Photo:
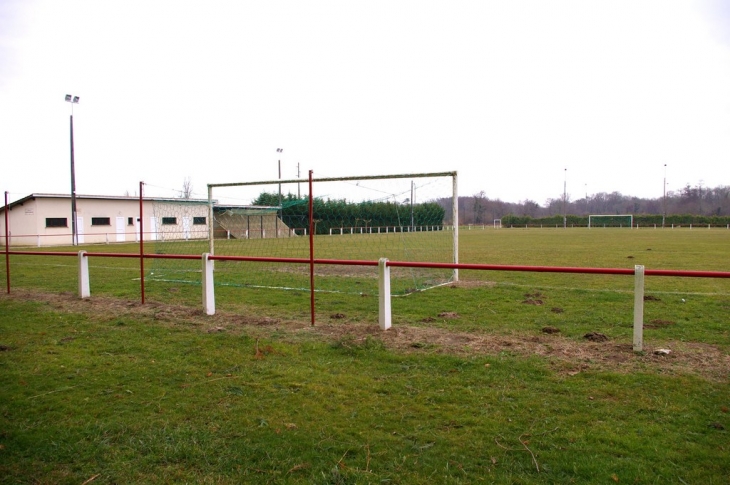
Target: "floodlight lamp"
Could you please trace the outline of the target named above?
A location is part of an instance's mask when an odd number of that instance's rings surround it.
[[[75,96],[74,95],[72,103],[73,102],[74,103],[78,103],[79,101],[79,96]]]
[[[72,95],[68,94],[66,94],[65,97],[65,101],[70,102],[72,101]]]
[[[283,148],[278,148],[275,150],[279,153],[283,152]]]

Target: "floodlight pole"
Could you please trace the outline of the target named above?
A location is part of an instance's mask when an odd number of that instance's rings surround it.
[[[79,103],[79,97],[67,94],[65,97],[66,101],[71,103],[70,128],[70,159],[71,181],[71,206],[72,238],[72,245],[77,247],[78,243],[77,213],[76,202],[75,171],[74,150],[73,118],[73,105]]]
[[[72,227],[72,246],[78,246],[77,217],[76,198],[75,175],[74,150],[73,121],[73,114],[70,117],[70,158],[71,180],[71,195]]]
[[[665,226],[666,212],[666,176],[667,164],[664,164],[664,170],[663,191],[663,211],[662,224],[662,228],[666,227]]]

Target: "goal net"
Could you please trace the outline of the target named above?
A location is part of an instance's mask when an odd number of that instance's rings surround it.
[[[588,223],[588,227],[624,227],[633,228],[633,215],[629,214],[623,215],[589,215]]]
[[[314,258],[320,260],[340,260],[341,264],[315,264],[315,285],[317,290],[375,295],[377,289],[377,267],[346,264],[350,261],[376,261],[382,257],[393,261],[458,262],[458,210],[456,206],[456,173],[418,174],[312,179],[312,206]],[[157,241],[155,247],[157,252],[197,254],[209,252],[219,256],[235,256],[309,259],[309,180],[274,180],[270,181],[221,184],[209,184],[209,200],[206,224],[207,234],[201,238],[168,236]],[[221,285],[309,290],[309,264],[286,262],[215,261],[215,283]],[[405,294],[448,283],[455,278],[456,272],[449,269],[391,268],[391,290],[393,294]],[[155,259],[152,277],[159,280],[200,282],[201,264],[197,261]],[[160,205],[158,219],[177,216],[165,215]]]

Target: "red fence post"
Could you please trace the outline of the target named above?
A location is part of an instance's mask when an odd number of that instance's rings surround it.
[[[8,193],[9,192],[5,191],[5,208],[4,212],[5,224],[5,248],[6,270],[7,293],[10,294],[10,275],[9,252],[9,227],[8,223],[9,219],[8,214],[9,211],[8,206]]]
[[[309,169],[309,199],[308,203],[309,207],[309,252],[310,260],[309,258],[310,272],[310,302],[311,326],[315,326],[315,294],[314,271],[314,231],[315,227],[313,215],[313,171]]]

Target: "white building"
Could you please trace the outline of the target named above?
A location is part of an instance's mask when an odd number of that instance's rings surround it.
[[[73,241],[71,219],[71,195],[41,194],[35,193],[9,204],[7,217],[10,237],[10,246],[48,246],[71,245]],[[140,202],[139,197],[76,195],[76,206],[78,243],[85,244],[140,241]],[[142,200],[144,240],[173,239],[206,239],[208,235],[208,201],[200,199],[146,198]],[[5,205],[0,210],[0,245],[5,246]]]

